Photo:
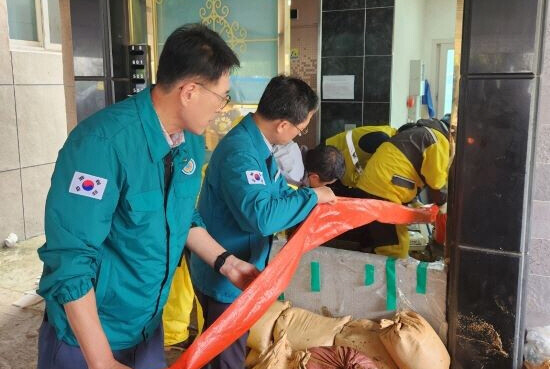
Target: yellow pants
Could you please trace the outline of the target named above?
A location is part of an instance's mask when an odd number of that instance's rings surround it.
[[[167,302],[164,308],[163,315],[164,342],[165,346],[173,345],[184,341],[189,338],[189,326],[194,302],[196,303],[198,324],[197,328],[200,334],[204,324],[202,309],[195,296],[189,272],[185,258],[183,258],[182,265],[177,267],[174,275]]]
[[[400,244],[395,245],[391,245],[381,246],[374,249],[375,253],[381,255],[399,258],[407,258],[408,256],[409,247],[410,243],[408,229],[407,225],[395,225],[396,231],[397,236]]]

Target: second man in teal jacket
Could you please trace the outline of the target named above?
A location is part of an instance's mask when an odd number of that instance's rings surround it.
[[[291,189],[278,168],[272,153],[274,145],[285,145],[297,136],[305,133],[310,120],[317,109],[318,98],[314,91],[302,80],[279,75],[271,80],[261,98],[256,113],[248,115],[224,137],[215,150],[209,164],[199,202],[199,211],[210,234],[227,249],[228,253],[220,255],[216,263],[217,268],[222,267],[225,257],[230,253],[253,264],[260,270],[265,268],[273,234],[295,225],[304,220],[316,204],[336,201],[335,196],[328,187]],[[212,324],[241,293],[230,281],[193,254],[191,258],[191,276],[204,312],[206,328]],[[209,368],[244,368],[246,334],[212,361]]]

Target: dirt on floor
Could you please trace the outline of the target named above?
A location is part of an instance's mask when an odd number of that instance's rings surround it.
[[[42,321],[44,312],[44,301],[24,309],[11,305],[16,301],[35,290],[37,286],[38,279],[42,271],[42,263],[39,259],[36,251],[46,240],[42,236],[20,242],[13,248],[6,248],[0,245],[0,369],[28,369],[36,367],[37,359],[37,348],[38,330]],[[167,360],[169,364],[175,362],[182,352],[181,348],[176,347],[165,350]]]
[[[459,325],[459,331],[462,332],[459,336],[463,341],[468,341],[473,344],[484,353],[487,358],[494,357],[508,357],[509,355],[504,349],[500,335],[496,330],[493,325],[473,315],[469,316],[459,315],[458,321]]]
[[[37,255],[36,251],[44,242],[44,237],[37,237],[20,243],[15,248],[5,248],[0,245],[0,369],[27,369],[36,367],[38,330],[43,318],[44,303],[42,302],[28,308],[22,309],[12,305],[17,300],[36,289],[37,280],[42,271],[42,264]]]

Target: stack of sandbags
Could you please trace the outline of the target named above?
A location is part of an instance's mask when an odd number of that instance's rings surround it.
[[[398,369],[385,347],[380,339],[381,328],[379,324],[371,320],[363,319],[361,320],[355,320],[350,322],[345,325],[341,332],[336,335],[334,344],[337,346],[343,346],[355,349],[360,352],[371,358],[379,369]]]
[[[298,308],[291,308],[289,302],[282,302],[276,301],[251,329],[247,341],[247,345],[250,349],[245,362],[246,368],[257,367],[263,359],[272,358],[284,351],[282,347],[286,341],[293,353],[301,352],[313,347],[334,345],[334,338],[342,329],[345,324],[350,321],[351,317],[335,318],[326,317]],[[275,344],[271,345],[274,339]]]
[[[254,326],[251,330],[247,343],[251,350],[247,357],[246,368],[263,369],[314,369],[347,368],[344,363],[351,363],[349,368],[374,369],[450,369],[450,357],[443,343],[435,331],[425,319],[415,312],[405,311],[397,313],[393,320],[382,320],[380,324],[366,319],[350,321],[351,317],[334,318],[322,316],[303,309],[291,307],[289,303],[276,302]],[[308,361],[312,366],[307,366]]]
[[[333,346],[335,337],[351,319],[351,315],[340,318],[334,318],[322,316],[300,308],[290,308],[283,311],[277,320],[273,332],[274,337],[277,341],[286,333],[288,341],[293,350],[298,351],[305,350],[309,348],[323,346]]]
[[[380,369],[371,358],[370,358],[356,350],[349,347],[337,346],[331,347],[320,347],[309,349],[310,355],[306,365],[306,369]]]
[[[400,369],[448,369],[450,366],[450,357],[444,345],[439,337],[427,321],[418,314],[410,311],[404,311],[396,314],[393,320],[382,320],[381,324],[382,330],[380,334],[380,339],[393,360]]]

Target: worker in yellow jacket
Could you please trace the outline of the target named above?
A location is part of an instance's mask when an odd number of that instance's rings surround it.
[[[356,188],[359,179],[368,161],[382,143],[386,142],[396,133],[396,129],[387,125],[381,126],[362,126],[336,135],[326,139],[326,145],[334,146],[343,154],[345,161],[345,172],[342,178],[331,187],[337,196],[344,196],[355,197],[353,188]]]
[[[168,299],[164,309],[162,318],[163,322],[164,342],[164,346],[171,346],[183,343],[183,348],[187,347],[189,338],[193,338],[189,329],[191,322],[193,306],[197,309],[196,325],[197,334],[201,333],[204,322],[202,316],[202,308],[195,295],[191,280],[186,258],[184,256],[181,263],[176,269],[170,290]]]
[[[191,343],[194,338],[190,329],[192,321],[192,311],[194,306],[196,310],[196,332],[198,336],[202,331],[204,323],[202,308],[195,294],[192,283],[187,260],[188,256],[184,254],[181,259],[175,271],[167,302],[164,308],[162,317],[164,338],[164,345],[165,347],[178,345],[179,349],[185,348]],[[206,162],[201,169],[201,186],[204,178],[206,169],[208,164]]]
[[[427,188],[430,202],[440,205],[446,202],[446,188],[448,176],[449,158],[449,150],[448,125],[438,120],[420,120],[416,123],[410,123],[402,126],[390,140],[382,144],[371,157],[356,184],[357,188],[364,198],[381,199],[400,204],[406,204],[411,202],[423,188]],[[374,222],[362,227],[362,244],[373,248],[376,253],[389,256],[404,258],[408,257],[409,240],[407,227]]]

